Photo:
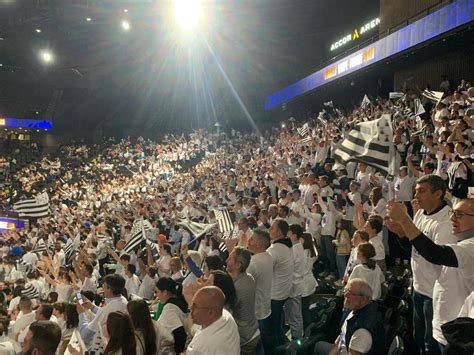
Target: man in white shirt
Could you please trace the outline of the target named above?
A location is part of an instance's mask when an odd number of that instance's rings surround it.
[[[35,314],[32,310],[32,303],[30,299],[25,296],[21,296],[19,304],[19,310],[21,314],[13,323],[9,332],[9,336],[14,342],[15,349],[18,353],[21,349],[22,344],[17,341],[20,335],[35,319]]]
[[[446,185],[442,178],[436,175],[425,175],[417,180],[415,191],[415,206],[419,208],[414,216],[413,221],[405,216],[406,211],[401,204],[394,201],[390,201],[387,208],[386,225],[400,237],[414,237],[421,232],[435,243],[441,245],[457,242],[457,238],[453,235],[448,213],[451,209],[444,200]],[[413,299],[414,311],[413,324],[415,341],[420,348],[428,353],[439,353],[439,345],[433,337],[432,323],[433,319],[433,292],[435,283],[441,272],[441,266],[432,264],[417,252],[416,248],[412,248],[411,264],[413,275]]]
[[[416,177],[408,175],[408,166],[402,166],[399,170],[399,174],[394,183],[395,197],[396,200],[402,202],[406,205],[410,215],[414,215],[411,206],[411,202],[413,198],[413,188],[416,181]]]
[[[292,290],[290,297],[285,303],[284,309],[285,313],[285,319],[290,327],[292,339],[302,338],[303,334],[303,323],[301,303],[301,299],[304,289],[304,276],[306,272],[304,268],[306,264],[306,257],[303,246],[299,241],[303,234],[303,229],[300,225],[294,224],[289,226],[288,236],[292,243],[292,248],[294,263]]]
[[[27,264],[32,264],[30,265],[35,266],[37,261],[38,261],[38,258],[36,254],[31,252],[31,248],[29,245],[25,245],[24,248],[26,252],[23,256],[22,258],[23,262]]]
[[[379,266],[383,272],[387,271],[385,260],[385,256],[386,254],[382,236],[383,222],[382,216],[374,215],[370,215],[366,222],[364,226],[364,230],[369,234],[369,243],[373,245],[375,250],[376,254],[373,259]]]
[[[186,355],[240,355],[240,339],[237,326],[231,314],[224,309],[225,301],[225,297],[222,291],[218,287],[212,286],[207,286],[198,290],[194,296],[191,307],[191,316],[194,323],[201,326],[186,349]]]
[[[397,218],[402,224],[406,224],[407,236],[420,255],[430,262],[437,265],[444,265],[434,285],[433,296],[433,336],[442,348],[448,344],[441,330],[442,325],[457,318],[466,299],[474,288],[474,212],[474,198],[462,200],[456,204],[451,212],[452,232],[458,239],[457,244],[449,244],[442,246],[436,244],[416,228],[400,206],[392,204],[389,208],[391,218]]]
[[[125,288],[127,291],[127,295],[130,297],[133,293],[133,295],[137,295],[140,284],[140,281],[138,277],[135,273],[136,269],[135,265],[131,264],[128,264],[125,273],[126,282],[125,284]]]
[[[273,339],[270,345],[269,354],[275,353],[275,347],[284,344],[285,340],[285,335],[283,329],[282,315],[284,304],[291,294],[293,281],[294,264],[292,248],[292,244],[287,235],[289,227],[285,221],[278,219],[273,222],[270,231],[270,236],[273,244],[266,251],[272,256],[273,262],[273,272],[271,296],[271,315],[263,321],[264,333],[272,335]]]
[[[273,271],[273,259],[267,250],[271,243],[269,234],[265,231],[255,229],[248,245],[249,249],[253,254],[247,272],[254,277],[256,286],[255,307],[255,311],[260,330],[262,342],[265,351],[267,354],[271,346],[272,334],[264,333],[266,329],[263,324],[266,318],[269,318],[271,313],[271,295]]]

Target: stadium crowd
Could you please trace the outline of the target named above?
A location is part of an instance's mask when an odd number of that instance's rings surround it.
[[[334,289],[334,296],[344,300],[344,310],[337,314],[337,337],[321,339],[308,351],[320,354],[386,354],[394,338],[385,331],[382,311],[389,279],[401,268],[409,271],[414,283],[409,287],[412,313],[405,340],[413,338],[420,355],[468,351],[456,330],[471,326],[474,315],[474,199],[468,195],[472,184],[474,124],[474,89],[464,84],[435,101],[409,93],[386,99],[369,100],[345,113],[328,103],[322,113],[302,123],[292,119],[264,134],[194,132],[188,136],[167,136],[160,144],[140,137],[137,142],[108,140],[99,145],[70,144],[63,146],[55,157],[41,156],[15,171],[7,171],[12,162],[9,154],[1,157],[8,189],[3,192],[2,207],[11,214],[14,203],[48,193],[48,216],[32,219],[25,229],[3,231],[0,240],[0,328],[2,353],[73,354],[277,354],[289,342],[307,338],[313,322],[313,296],[323,289]],[[392,142],[402,162],[393,178],[372,166],[370,159],[335,161],[349,134],[360,125],[380,119],[384,114],[391,114],[393,126]],[[233,228],[221,231],[229,218]]]

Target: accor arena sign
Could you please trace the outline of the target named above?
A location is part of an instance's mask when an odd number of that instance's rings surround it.
[[[358,29],[356,27],[352,33],[345,36],[332,44],[330,48],[331,51],[335,50],[343,46],[352,41],[358,40],[360,37],[362,35],[376,27],[380,24],[380,20],[381,19],[377,18],[372,20]]]

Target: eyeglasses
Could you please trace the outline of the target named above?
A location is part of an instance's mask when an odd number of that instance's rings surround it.
[[[464,217],[465,216],[469,216],[473,217],[474,215],[474,214],[465,213],[465,212],[457,210],[450,210],[448,213],[448,214],[450,218],[454,216],[454,217],[459,219]]]

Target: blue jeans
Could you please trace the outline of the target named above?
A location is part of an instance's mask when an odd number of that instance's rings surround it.
[[[303,336],[303,328],[302,305],[302,297],[300,296],[288,298],[284,306],[285,318],[286,322],[290,327],[292,340],[304,337]]]
[[[258,321],[261,335],[261,338],[265,354],[275,354],[275,347],[285,344],[285,336],[283,326],[283,309],[286,299],[284,300],[271,300],[271,314],[267,318]]]
[[[438,355],[440,354],[438,342],[433,337],[432,323],[433,317],[433,304],[432,299],[414,291],[413,294],[413,336],[416,343],[421,350],[423,354],[430,355]]]
[[[342,279],[344,275],[348,260],[349,256],[350,255],[336,255],[336,260],[338,275],[339,279]]]
[[[332,243],[334,239],[334,237],[330,235],[322,235],[321,238],[321,255],[325,265],[325,269],[330,272],[334,274],[336,274],[337,270],[336,269],[336,257],[335,248]]]

